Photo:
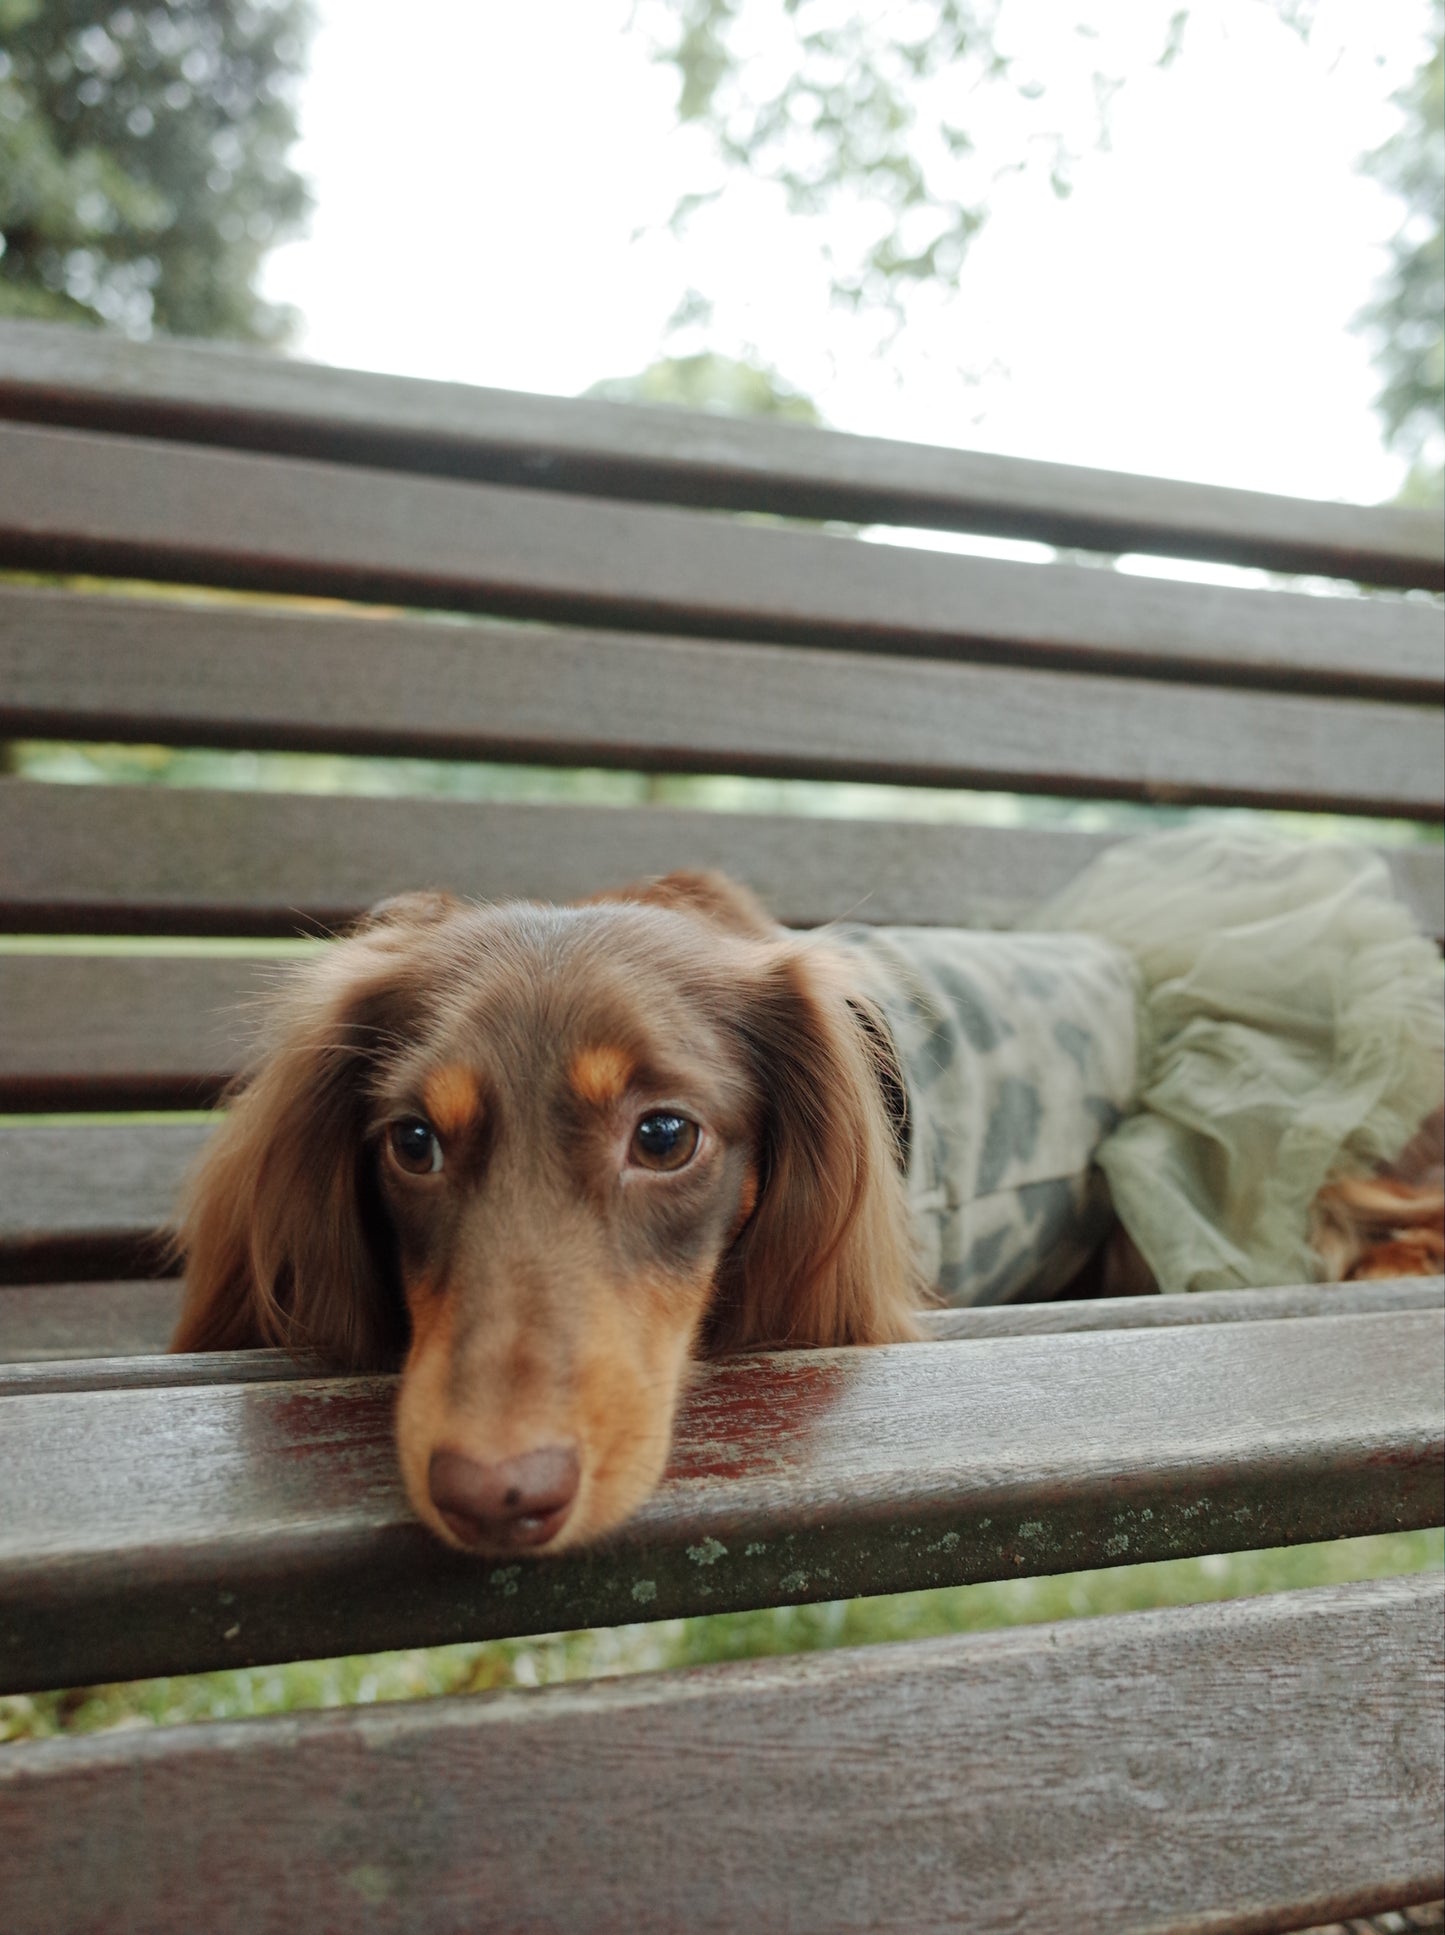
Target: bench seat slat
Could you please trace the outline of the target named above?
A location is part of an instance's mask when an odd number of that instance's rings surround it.
[[[1425,510],[1345,505],[672,409],[645,409],[322,367],[200,343],[133,344],[114,334],[11,321],[0,325],[0,415],[536,487],[857,522],[879,522],[1039,539],[1067,546],[1216,558],[1273,568],[1439,588],[1445,581],[1445,549],[1438,520]]]
[[[869,543],[829,534],[761,528],[714,514],[596,500],[0,423],[0,563],[28,570],[76,572],[731,637],[1138,673],[1146,676],[1429,699],[1442,676],[1438,612],[1429,603],[1207,587],[1071,565],[1026,565]]]
[[[1123,1931],[1276,1930],[1404,1905],[1439,1893],[1445,1810],[1438,1743],[1444,1716],[1440,1662],[1445,1581],[1411,1577],[1216,1604],[534,1690],[41,1743],[9,1752],[0,1768],[0,1878],[17,1932],[117,1927],[275,1935],[301,1927],[363,1926],[370,1931],[545,1928],[723,1931],[999,1931],[1041,1926]],[[71,1878],[58,1920],[52,1878]]]
[[[0,1287],[0,1397],[55,1391],[116,1390],[312,1378],[327,1374],[328,1366],[311,1354],[259,1349],[186,1355],[145,1354],[164,1352],[178,1311],[181,1285],[175,1280]],[[927,1335],[940,1341],[1228,1322],[1246,1322],[1404,1310],[1445,1310],[1445,1278],[1409,1278],[1198,1293],[1185,1297],[1141,1296],[928,1311],[923,1315]],[[153,1341],[116,1346],[102,1329],[144,1296],[150,1292],[156,1329]],[[67,1345],[88,1335],[101,1357]]]
[[[1435,706],[1176,687],[1146,680],[915,661],[902,678],[896,661],[849,653],[489,626],[327,618],[0,589],[0,728],[15,736],[171,741],[187,745],[278,747],[999,788],[1178,802],[1211,801],[1434,818],[1445,816],[1445,742]]]
[[[390,1436],[395,1380],[385,1377],[23,1395],[0,1398],[0,1456],[13,1502],[0,1529],[0,1691],[74,1683],[871,1593],[1438,1524],[1445,1478],[1445,1312],[1397,1312],[754,1356],[705,1367],[683,1410],[667,1479],[634,1520],[602,1546],[537,1565],[495,1565],[446,1552],[408,1515]]]
[[[846,917],[877,924],[990,925],[1015,921],[1121,835],[1041,828],[1009,829],[912,821],[866,821],[644,808],[522,804],[47,784],[0,780],[0,924],[10,931],[284,935],[335,928],[390,894],[430,884],[486,900],[522,896],[564,901],[677,867],[718,867],[749,883],[783,923],[803,928]],[[1398,887],[1428,933],[1445,929],[1445,888],[1436,847],[1394,847],[1386,854]]]

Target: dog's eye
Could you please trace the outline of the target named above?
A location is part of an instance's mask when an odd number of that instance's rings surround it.
[[[408,1117],[392,1122],[387,1129],[387,1146],[392,1159],[400,1169],[409,1174],[422,1175],[439,1172],[443,1167],[443,1154],[440,1142],[430,1125],[420,1117]]]
[[[697,1123],[670,1111],[656,1111],[643,1117],[634,1132],[630,1150],[631,1160],[644,1168],[661,1171],[679,1170],[690,1160],[698,1147],[700,1132]]]

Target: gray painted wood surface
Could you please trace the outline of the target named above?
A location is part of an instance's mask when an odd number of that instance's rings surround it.
[[[1445,654],[1432,682],[1401,676],[1401,704],[1197,688],[1150,680],[915,660],[903,671],[896,660],[820,649],[673,640],[527,627],[317,616],[0,588],[0,728],[16,736],[297,748],[700,772],[725,772],[1022,790],[1184,802],[1250,803],[1439,819],[1445,790]]]
[[[371,1377],[0,1396],[0,1691],[901,1590],[1438,1524],[1445,1512],[1445,1312],[1396,1312],[747,1356],[704,1367],[680,1417],[667,1478],[630,1524],[593,1549],[501,1566],[447,1551],[408,1514],[390,1436],[395,1379]]]
[[[0,564],[27,570],[77,572],[716,636],[1191,679],[1342,692],[1389,693],[1403,673],[1428,694],[1440,681],[1440,613],[1430,601],[1311,595],[1182,583],[1069,564],[1021,564],[864,542],[834,534],[765,528],[710,512],[604,502],[587,498],[0,423]]]
[[[32,1744],[0,1758],[0,1885],[16,1935],[103,1928],[279,1935],[306,1928],[420,1935],[456,1930],[761,1931],[886,1930],[993,1935],[1034,1928],[1250,1935],[1423,1900],[1442,1888],[1442,1580],[1416,1576],[1250,1600],[544,1689]]]
[[[1338,504],[864,437],[714,414],[545,397],[314,366],[207,343],[134,344],[112,335],[8,321],[0,325],[0,415],[527,485],[864,523],[880,522],[1044,539],[1069,547],[1153,551],[1438,589],[1445,569],[1440,523],[1429,511]]]

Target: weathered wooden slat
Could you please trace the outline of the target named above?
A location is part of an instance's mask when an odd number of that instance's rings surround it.
[[[209,1106],[244,1062],[260,998],[292,964],[243,958],[23,956],[0,956],[0,1107],[17,1110],[98,1109],[200,1108]]]
[[[1153,681],[916,660],[901,678],[898,661],[849,653],[490,626],[308,616],[0,588],[0,732],[29,736],[300,748],[984,787],[1181,802],[1214,801],[1435,818],[1445,815],[1445,742],[1437,706],[1414,705],[1181,687]]]
[[[0,956],[0,1107],[14,1110],[195,1108],[209,1107],[246,1059],[261,999],[295,963],[241,958],[22,956]]]
[[[245,1065],[266,994],[283,985],[295,962],[246,956],[195,957],[25,954],[0,956],[0,1108],[15,1110],[197,1108],[211,1106],[229,1080]]]
[[[11,322],[0,325],[0,413],[18,418],[571,491],[866,523],[877,522],[1034,538],[1069,546],[1214,558],[1395,585],[1440,586],[1445,568],[1439,524],[1428,512],[1335,504],[695,413],[529,395],[319,367],[197,344],[137,345],[111,335]]]
[[[233,793],[141,788],[60,787],[16,781],[0,783],[0,921],[22,931],[91,931],[287,933],[336,927],[390,893],[431,884],[481,898],[536,897],[565,900],[677,866],[718,866],[750,882],[782,921],[803,927],[851,913],[868,920],[946,924],[1006,918],[1025,900],[1059,888],[1108,841],[1102,836],[1050,831],[1006,833],[967,827],[706,814],[686,811]]]
[[[753,886],[780,921],[800,928],[849,917],[880,924],[987,925],[1016,921],[1120,836],[1061,829],[1008,829],[903,821],[835,820],[645,808],[477,803],[131,787],[54,786],[16,780],[0,782],[0,925],[11,931],[278,934],[334,929],[389,894],[431,884],[479,898],[537,897],[563,901],[676,867],[718,867]],[[1437,847],[1388,849],[1396,884],[1428,933],[1445,929],[1445,890]]]
[[[608,503],[564,495],[0,423],[0,563],[27,569],[149,578],[730,637],[1193,679],[1384,696],[1433,697],[1441,680],[1440,613],[1427,603],[1206,587],[1070,565],[1026,565],[865,543],[837,535],[769,529],[706,512]]]
[[[0,1876],[16,1935],[114,1927],[284,1935],[299,1927],[424,1931],[545,1929],[671,1931],[1006,1931],[1042,1927],[1099,1931],[1267,1931],[1417,1901],[1441,1887],[1445,1803],[1440,1758],[1444,1581],[1414,1576],[1255,1599],[545,1689],[43,1743],[9,1752],[0,1765]]]
[[[183,1170],[202,1145],[208,1131],[205,1122],[137,1123],[0,1128],[0,1284],[106,1276],[151,1277],[165,1272],[164,1246],[159,1233],[169,1221]]]
[[[1205,1292],[1184,1296],[1152,1295],[932,1311],[925,1318],[930,1337],[940,1341],[1074,1333],[1098,1330],[1154,1328],[1378,1313],[1395,1310],[1437,1310],[1445,1308],[1445,1278],[1436,1276]]]
[[[939,1341],[1121,1329],[1445,1308],[1445,1278],[1433,1277],[1200,1293],[1186,1297],[1145,1296],[926,1312],[925,1322],[930,1338]],[[0,1397],[86,1390],[119,1390],[312,1378],[326,1374],[327,1366],[312,1355],[275,1350],[251,1350],[185,1355],[141,1354],[164,1351],[169,1331],[129,1355],[111,1348],[106,1355],[11,1350],[11,1300],[23,1299],[21,1323],[51,1298],[61,1307],[69,1335],[84,1335],[88,1302],[107,1313],[122,1293],[157,1292],[173,1325],[180,1288],[176,1283],[103,1284],[0,1288]]]
[[[55,1375],[68,1360],[84,1359],[114,1365],[144,1361],[165,1365],[181,1361],[154,1355],[165,1352],[179,1316],[182,1288],[176,1279],[122,1281],[0,1284],[0,1390],[21,1368]]]
[[[704,1369],[683,1410],[667,1479],[634,1520],[600,1547],[544,1563],[499,1566],[446,1551],[407,1514],[391,1442],[391,1377],[14,1396],[0,1404],[0,1689],[72,1683],[845,1596],[1436,1524],[1445,1514],[1445,1317],[1438,1311],[1388,1313],[741,1357]]]

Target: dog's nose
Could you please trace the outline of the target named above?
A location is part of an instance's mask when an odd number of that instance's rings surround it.
[[[431,1499],[453,1535],[466,1545],[500,1549],[521,1549],[546,1543],[562,1528],[577,1493],[581,1466],[575,1446],[549,1446],[498,1463],[484,1463],[453,1450],[438,1450],[431,1456],[428,1477]]]

